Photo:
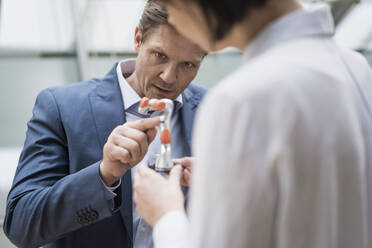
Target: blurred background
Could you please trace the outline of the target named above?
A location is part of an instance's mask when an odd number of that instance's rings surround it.
[[[114,63],[123,59],[136,56],[133,47],[134,28],[138,22],[145,0],[0,0],[0,139],[0,226],[2,227],[5,210],[6,197],[11,185],[20,152],[24,141],[27,121],[30,119],[37,94],[43,89],[51,86],[64,85],[95,77],[102,77],[110,70]],[[372,66],[372,0],[346,0],[318,1],[304,0],[304,4],[316,4],[322,1],[331,6],[337,28],[335,38],[340,44],[353,49],[363,54]],[[221,52],[208,55],[203,62],[195,82],[208,87],[212,87],[226,75],[237,67],[241,62],[241,54],[232,48]],[[0,231],[0,248],[13,247],[7,240],[4,234]]]

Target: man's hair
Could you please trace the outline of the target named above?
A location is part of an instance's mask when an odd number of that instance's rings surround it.
[[[161,0],[161,2],[165,2],[170,3],[174,1],[181,1],[185,4],[192,2],[200,6],[201,10],[205,17],[207,23],[211,30],[210,34],[215,41],[222,40],[228,33],[234,25],[242,21],[247,15],[252,8],[257,8],[262,7],[270,0]]]
[[[160,25],[164,25],[164,24],[168,25],[168,14],[164,6],[160,5],[158,0],[148,0],[145,6],[141,17],[139,23],[139,30],[142,36],[142,41],[144,41],[148,35],[153,30]]]

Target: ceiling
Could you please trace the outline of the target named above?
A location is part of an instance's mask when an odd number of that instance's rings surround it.
[[[24,53],[37,51],[42,52],[74,52],[77,34],[76,29],[77,23],[79,23],[79,31],[83,36],[86,49],[91,52],[106,52],[110,53],[121,52],[133,52],[133,33],[144,5],[144,0],[14,0],[2,0],[0,12],[0,53]],[[303,0],[306,4],[311,3],[326,2],[331,5],[337,26],[335,38],[340,43],[353,49],[364,51],[372,51],[372,0],[322,0]],[[77,14],[72,14],[75,7]]]

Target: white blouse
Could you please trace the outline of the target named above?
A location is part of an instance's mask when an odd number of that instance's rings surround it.
[[[190,225],[184,214],[177,212],[167,213],[155,227],[153,236],[156,248],[218,248],[223,247],[292,248],[368,248],[372,247],[372,122],[359,93],[341,59],[343,57],[352,70],[368,101],[372,100],[372,73],[365,59],[353,52],[339,49],[333,40],[333,25],[329,8],[322,7],[298,11],[281,18],[267,28],[247,47],[245,64],[221,83],[207,95],[198,114],[194,136],[194,150],[197,160],[193,173],[190,209]]]

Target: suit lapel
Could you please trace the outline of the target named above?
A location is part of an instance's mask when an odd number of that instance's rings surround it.
[[[186,146],[186,152],[188,156],[191,156],[191,143],[192,133],[196,109],[200,101],[200,99],[194,96],[190,90],[186,89],[183,94],[183,105],[181,113],[181,118],[183,127]]]
[[[107,140],[108,137],[114,128],[125,123],[126,121],[123,100],[116,72],[117,63],[111,70],[98,84],[96,88],[89,96],[93,117],[94,118],[98,136],[102,150]],[[132,224],[132,191],[131,172],[130,170],[123,175],[121,187],[122,193],[122,205],[120,209],[124,224],[131,240],[133,243]]]
[[[89,96],[90,103],[92,108],[93,117],[95,121],[98,137],[102,148],[106,142],[108,137],[112,131],[116,126],[121,125],[126,122],[124,111],[123,102],[119,85],[118,80],[116,74],[116,67],[114,67],[101,81],[97,83],[97,86],[93,92]]]

